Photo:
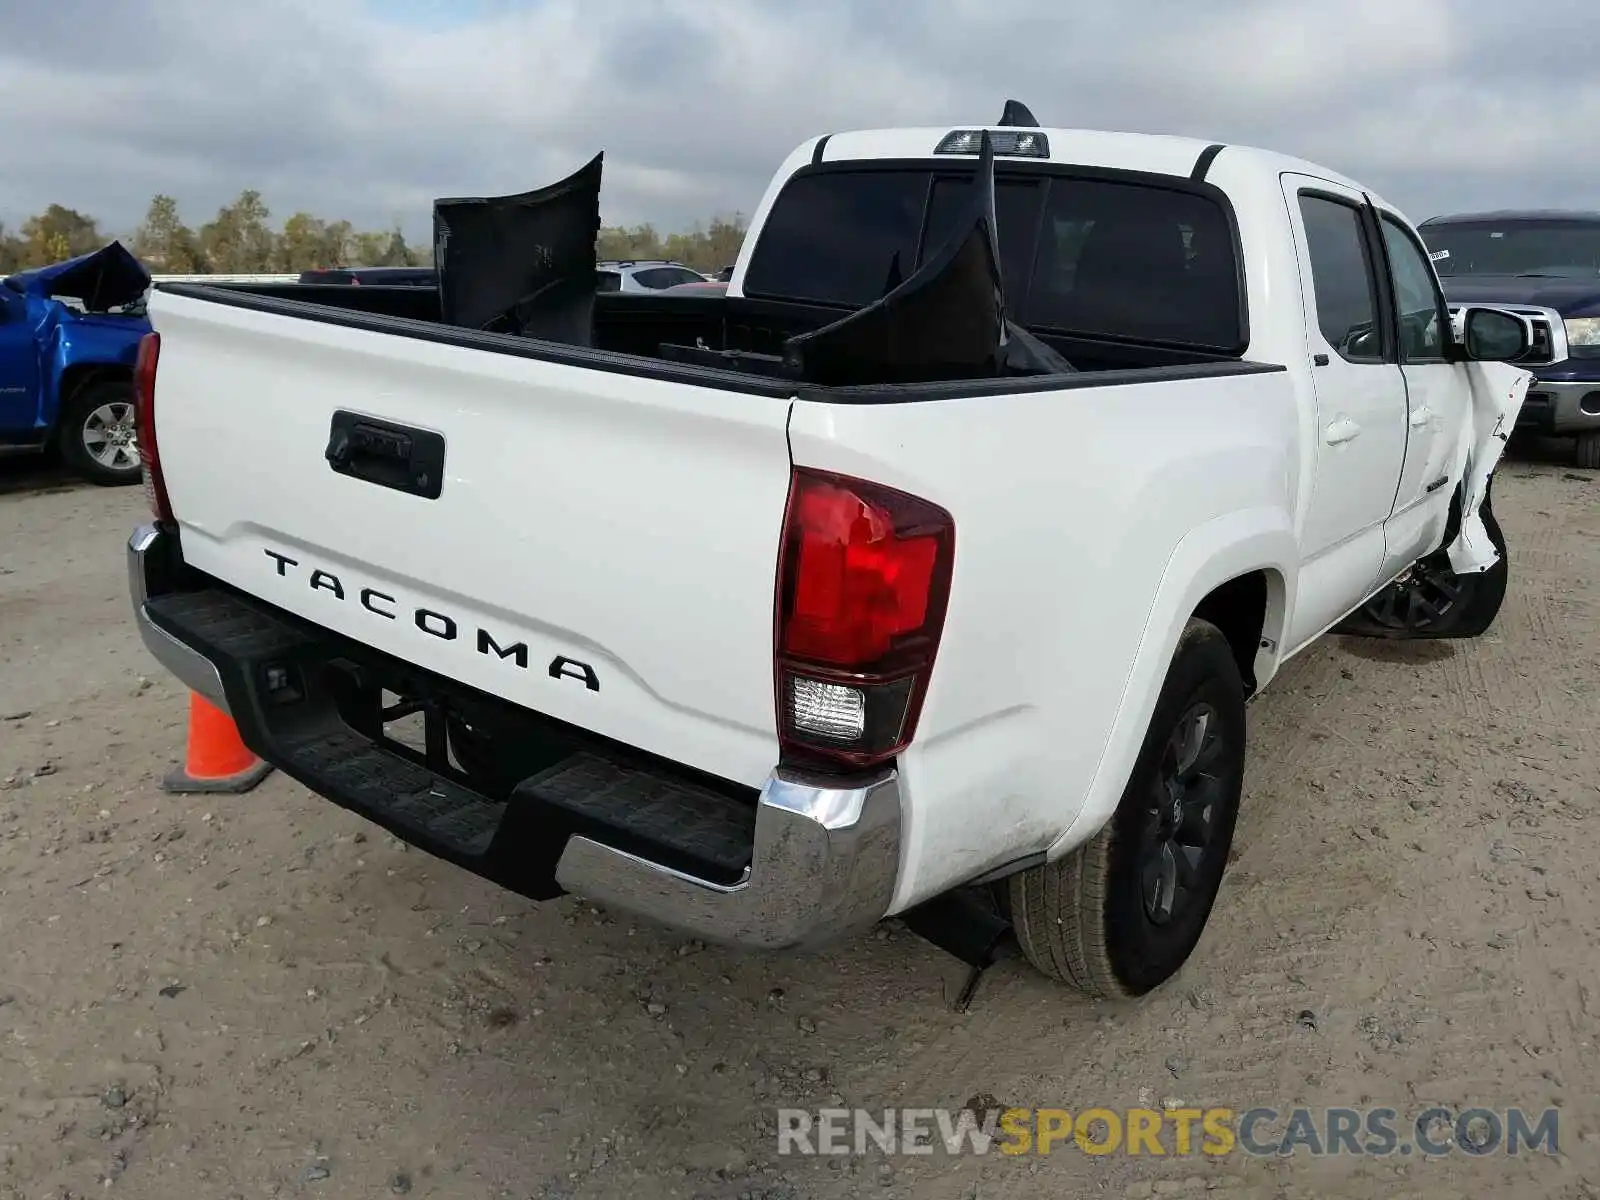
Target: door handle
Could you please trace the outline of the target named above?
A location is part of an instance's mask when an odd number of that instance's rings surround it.
[[[1408,424],[1413,428],[1419,428],[1429,423],[1431,419],[1431,409],[1425,406],[1412,410]]]
[[[1359,435],[1361,428],[1356,422],[1347,418],[1342,418],[1329,424],[1325,430],[1325,440],[1328,445],[1338,445],[1351,441]]]

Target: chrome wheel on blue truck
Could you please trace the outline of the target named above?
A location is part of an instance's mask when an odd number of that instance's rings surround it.
[[[64,460],[76,473],[94,483],[106,486],[121,486],[139,482],[141,478],[141,461],[136,439],[134,394],[131,381],[109,380],[83,387],[65,403],[58,431],[59,447]]]

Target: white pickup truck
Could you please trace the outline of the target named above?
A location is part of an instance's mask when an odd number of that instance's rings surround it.
[[[720,942],[756,948],[808,946],[899,914],[952,945],[962,918],[942,898],[987,895],[1037,968],[1092,993],[1134,997],[1176,972],[1201,937],[1228,859],[1245,761],[1245,705],[1290,658],[1333,627],[1374,636],[1474,637],[1493,621],[1506,588],[1506,552],[1488,504],[1489,481],[1526,386],[1527,319],[1493,308],[1448,309],[1413,226],[1368,189],[1312,164],[1236,145],[1007,124],[840,133],[806,142],[776,171],[723,296],[594,295],[593,256],[601,160],[541,193],[437,207],[440,289],[169,285],[154,290],[138,373],[139,431],[154,517],[129,542],[132,599],[146,646],[191,688],[230,710],[251,749],[318,793],[442,857],[536,899],[571,893]],[[422,712],[421,744],[396,730]]]

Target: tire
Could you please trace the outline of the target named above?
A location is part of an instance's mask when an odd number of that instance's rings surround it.
[[[1600,431],[1581,433],[1576,439],[1575,462],[1578,467],[1593,470],[1600,470]]]
[[[64,403],[60,418],[57,442],[63,460],[72,471],[90,482],[104,486],[124,486],[140,482],[142,477],[138,448],[134,440],[134,397],[131,380],[106,380],[81,387]]]
[[[1243,682],[1230,645],[1220,630],[1208,622],[1191,618],[1180,640],[1127,787],[1113,816],[1094,838],[1064,858],[1024,870],[1008,880],[1009,909],[1021,949],[1037,970],[1094,997],[1134,998],[1150,991],[1174,975],[1190,957],[1207,923],[1229,857],[1242,787],[1246,726]],[[1205,713],[1185,801],[1172,791],[1173,780],[1182,779],[1183,735],[1193,729],[1196,713]],[[1181,861],[1189,863],[1189,885],[1180,896],[1170,889],[1176,874],[1162,871],[1163,845],[1174,868]],[[1179,848],[1199,842],[1193,857]],[[1180,809],[1186,819],[1173,824]],[[1153,887],[1160,876],[1166,888]]]
[[[1500,558],[1488,571],[1473,575],[1456,575],[1443,547],[1416,563],[1406,574],[1380,591],[1334,630],[1337,634],[1399,640],[1466,639],[1480,636],[1492,626],[1502,608],[1509,582],[1509,554],[1505,536],[1492,509],[1492,481],[1479,510],[1491,542]]]

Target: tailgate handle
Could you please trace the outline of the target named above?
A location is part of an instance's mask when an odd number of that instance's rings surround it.
[[[434,500],[441,494],[445,447],[444,437],[433,431],[407,426],[339,409],[333,414],[325,456],[332,470],[349,478]]]

